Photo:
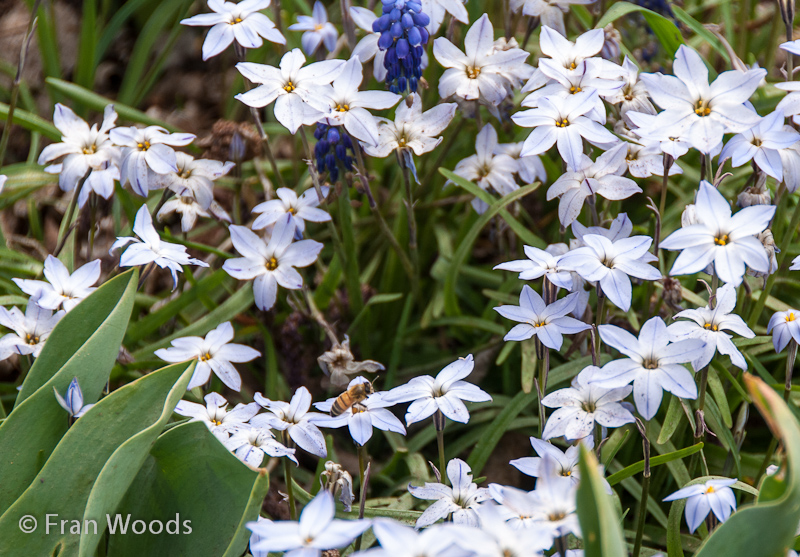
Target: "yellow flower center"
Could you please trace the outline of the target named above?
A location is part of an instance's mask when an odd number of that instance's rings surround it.
[[[570,93],[574,94],[582,91],[582,88],[579,86],[574,86],[574,85],[570,87]]]
[[[278,266],[278,261],[275,257],[271,257],[266,263],[266,269],[270,271],[274,271]]]
[[[26,336],[26,340],[27,344],[31,345],[35,345],[39,343],[39,337],[31,334],[27,334]]]
[[[199,359],[200,361],[205,362],[213,358],[212,357],[209,353],[204,353]]]
[[[645,359],[642,364],[642,366],[646,369],[658,369],[659,367],[658,361],[654,359]]]
[[[317,24],[314,26],[314,30],[316,31],[320,31],[324,29],[324,24]]]
[[[570,63],[568,67],[571,70],[575,70],[577,67],[577,65],[574,61]]]
[[[481,72],[481,69],[477,67],[469,67],[469,65],[466,69],[466,75],[471,79],[477,79]]]
[[[82,150],[83,154],[87,155],[96,153],[97,149],[96,145],[92,144],[91,146],[85,147]]]
[[[216,418],[212,420],[212,423],[217,426],[218,426],[222,425],[222,421]]]
[[[729,242],[729,238],[727,234],[714,238],[715,245],[724,246]]]
[[[292,215],[295,215],[297,212],[296,208],[290,207],[287,212]]]
[[[140,150],[144,151],[148,150],[151,146],[150,142],[146,140],[142,143],[138,143],[137,145]]]
[[[708,116],[711,112],[711,108],[707,106],[706,101],[701,100],[696,104],[695,112],[698,116],[703,117]]]
[[[294,84],[290,81],[286,83],[286,85],[282,88],[286,91],[291,93],[292,92],[296,89],[295,88]]]
[[[345,104],[340,104],[336,106],[336,111],[341,112],[345,112],[349,111],[349,105]]]
[[[563,118],[560,120],[556,120],[555,126],[559,127],[564,128],[568,126],[569,122],[567,118]]]
[[[706,489],[706,493],[709,494],[711,494],[715,492],[715,490],[713,486],[708,486]]]
[[[786,317],[786,320],[787,322],[791,322],[795,320],[796,318],[794,313],[790,311]]]
[[[716,331],[714,332],[719,331],[719,326],[715,324],[707,323],[704,325],[704,329],[709,330]]]

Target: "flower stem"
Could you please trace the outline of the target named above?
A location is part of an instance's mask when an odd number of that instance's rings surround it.
[[[405,188],[407,216],[408,222],[410,259],[413,271],[412,280],[412,292],[416,299],[419,287],[419,257],[417,241],[417,224],[414,209],[413,186],[411,181],[410,170],[400,154],[396,151],[398,163],[401,165]]]
[[[444,438],[443,434],[445,423],[445,419],[440,410],[437,410],[433,420],[435,426],[437,437],[437,442],[439,457],[440,479],[440,483],[447,485],[446,465],[446,461],[444,447]]]
[[[536,343],[537,347],[537,355],[541,362],[540,372],[537,384],[538,392],[539,418],[539,438],[542,438],[544,425],[546,418],[546,411],[542,401],[545,395],[546,389],[546,384],[549,372],[549,349],[541,344],[537,337]]]
[[[651,474],[650,465],[650,443],[648,437],[649,421],[645,421],[643,427],[639,427],[643,437],[643,449],[645,466],[643,474],[642,487],[636,534],[632,556],[639,557],[641,550],[644,526],[647,510],[647,502],[649,497],[650,481]]]
[[[293,491],[293,482],[290,459],[283,457],[284,477],[286,485],[289,509],[291,520],[297,520],[297,515],[295,499]],[[284,430],[282,434],[284,446],[289,446],[289,441],[288,432]]]
[[[366,463],[368,456],[366,452],[366,445],[358,445],[359,473],[359,484],[361,495],[359,502],[360,504],[366,496],[365,489],[365,473],[367,464]]]
[[[783,398],[787,403],[791,394],[792,384],[793,370],[795,363],[798,350],[798,344],[793,338],[788,345],[788,352],[785,369],[785,385]]]
[[[598,329],[598,334],[596,338],[596,351],[599,360],[600,350],[601,352],[602,342],[599,333],[599,326],[603,324],[604,319],[605,301],[605,295],[599,282],[596,287],[597,295],[597,304],[596,325]]]
[[[668,186],[668,177],[669,171],[674,161],[672,157],[666,153],[663,153],[663,171],[661,195],[659,209],[662,219],[666,209],[666,202]]]

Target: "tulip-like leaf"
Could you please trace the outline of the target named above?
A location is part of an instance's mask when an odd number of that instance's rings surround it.
[[[110,533],[108,554],[117,557],[140,557],[146,555],[189,555],[193,557],[241,555],[245,548],[249,533],[244,527],[246,523],[257,519],[259,509],[268,488],[266,469],[255,470],[244,464],[228,451],[203,423],[189,422],[172,428],[159,437],[116,511],[123,519],[130,514],[131,518],[124,534],[119,527]],[[158,534],[148,530],[141,534],[134,533],[133,520],[141,520],[148,525],[155,520],[165,525],[171,520],[171,534],[166,528]]]
[[[768,424],[772,432],[780,441],[784,449],[786,459],[777,473],[764,478],[756,503],[745,507],[736,512],[707,538],[696,555],[702,557],[724,555],[732,557],[757,555],[767,557],[785,556],[788,549],[792,547],[800,515],[800,425],[782,398],[767,384],[751,375],[745,373],[745,382],[756,406]]]
[[[171,366],[145,376],[119,389],[103,399],[76,421],[55,449],[28,489],[0,517],[0,555],[52,555],[58,547],[60,555],[76,555],[82,533],[101,534],[107,513],[111,514],[139,466],[158,432],[169,417],[191,378],[190,366],[185,363]],[[39,519],[39,528],[34,536],[20,530],[19,522],[26,514]],[[94,519],[96,523],[84,522],[84,518]],[[90,500],[90,512],[84,513]],[[122,485],[111,486],[113,480]]]
[[[584,553],[586,557],[624,557],[628,555],[627,549],[620,522],[620,518],[614,506],[611,496],[607,493],[606,488],[598,469],[598,462],[593,453],[582,444],[580,444],[579,468],[581,476],[577,494],[577,512],[583,537],[584,547]]]
[[[63,395],[73,378],[77,377],[86,403],[94,402],[99,397],[118,354],[121,342],[130,317],[139,273],[134,270],[111,279],[74,308],[57,324],[26,378],[14,409],[0,426],[0,509],[7,509],[31,483],[38,472],[68,428],[68,415],[58,403],[53,392],[54,388]]]

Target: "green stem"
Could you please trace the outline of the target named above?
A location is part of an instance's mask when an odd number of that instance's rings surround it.
[[[599,283],[596,285],[597,297],[597,307],[596,324],[598,332],[596,340],[596,352],[598,355],[598,360],[601,349],[602,343],[599,333],[599,326],[603,324],[604,319],[605,301],[605,296]]]
[[[361,497],[359,501],[360,503],[366,495],[364,492],[365,482],[364,482],[366,467],[366,461],[367,457],[366,450],[366,444],[364,445],[359,445],[358,448],[359,472],[359,488],[361,493]]]
[[[641,551],[644,527],[647,511],[647,503],[649,496],[651,471],[650,468],[650,444],[647,435],[649,432],[649,421],[644,422],[644,435],[643,444],[645,467],[643,474],[642,487],[636,534],[632,556],[639,557]]]
[[[412,293],[416,299],[419,287],[419,275],[420,269],[417,239],[417,225],[414,208],[413,186],[411,180],[410,171],[398,150],[397,153],[397,160],[401,167],[404,181],[406,198],[406,203],[409,237],[409,246],[410,258],[413,270],[412,283]]]
[[[442,484],[447,485],[446,465],[446,461],[444,447],[444,437],[443,433],[444,425],[444,418],[440,411],[437,411],[437,416],[440,421],[439,423],[435,418],[434,423],[436,424],[437,442],[439,457],[439,463],[441,482]]]
[[[288,458],[283,457],[284,476],[287,492],[288,501],[290,516],[291,520],[297,520],[297,513],[294,493],[293,490],[293,481],[291,467],[291,463]],[[288,432],[284,430],[282,433],[283,441],[284,445],[288,447],[290,442]]]
[[[73,196],[68,207],[67,213],[65,218],[62,222],[56,249],[53,254],[57,258],[74,228],[72,221],[76,206],[79,193],[91,171],[91,168],[81,180],[76,188],[73,192]]]
[[[793,338],[789,344],[785,370],[785,378],[784,399],[787,403],[791,394],[792,384],[793,370],[795,363],[798,350],[798,344]]]
[[[543,345],[537,338],[536,342],[538,355],[541,361],[540,372],[538,382],[538,397],[539,415],[538,426],[540,439],[542,438],[544,425],[546,420],[546,411],[542,401],[545,395],[546,389],[546,384],[549,372],[549,349]]]

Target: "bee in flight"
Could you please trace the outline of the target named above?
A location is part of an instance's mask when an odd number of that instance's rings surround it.
[[[335,400],[331,407],[330,414],[333,417],[339,416],[352,407],[367,399],[367,397],[375,392],[372,384],[368,380],[351,386]]]

